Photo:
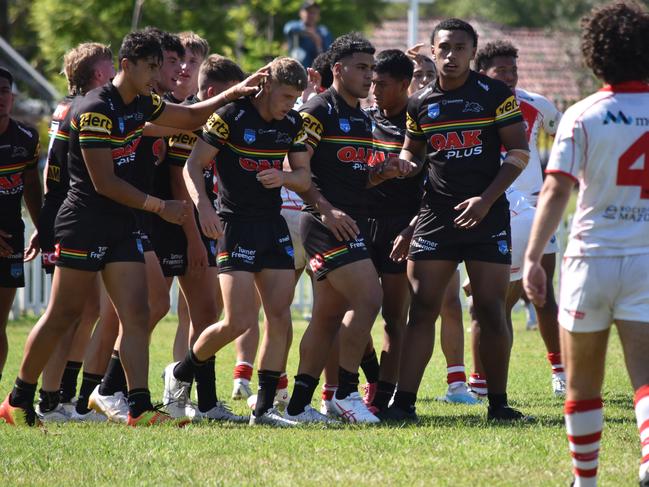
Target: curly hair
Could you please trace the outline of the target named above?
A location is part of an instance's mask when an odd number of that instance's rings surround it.
[[[321,77],[321,87],[325,89],[329,88],[333,82],[333,74],[331,70],[330,58],[330,53],[326,51],[319,54],[314,60],[311,66],[311,68],[318,72]]]
[[[646,45],[649,38],[649,12],[638,4],[634,2],[618,2],[594,9],[582,19],[581,50],[587,65],[597,77],[610,84],[634,80],[641,81],[649,81],[649,50]]]
[[[373,55],[375,53],[375,49],[371,43],[359,33],[354,32],[340,36],[335,39],[329,49],[330,55],[330,64],[333,65],[343,59],[351,56],[355,53],[364,53]]]
[[[477,71],[486,71],[492,66],[493,60],[497,57],[509,57],[518,58],[518,50],[511,42],[499,40],[500,41],[491,42],[487,43],[483,48],[478,51],[475,58],[475,67]]]

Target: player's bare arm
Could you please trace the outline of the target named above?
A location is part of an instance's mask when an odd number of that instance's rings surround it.
[[[114,172],[111,150],[107,148],[100,148],[90,149],[82,148],[81,151],[94,187],[98,193],[121,204],[132,208],[143,209],[157,214],[162,218],[172,223],[181,224],[186,217],[189,207],[187,202],[171,200],[163,201],[157,198],[151,197],[117,176]]]
[[[567,176],[559,173],[548,174],[541,191],[538,205],[525,255],[524,268],[524,288],[527,295],[534,303],[540,306],[544,304],[546,296],[546,276],[541,261],[545,247],[560,223],[564,211],[570,198],[571,191],[574,185],[574,180]]]
[[[29,213],[33,223],[38,222],[42,203],[42,189],[38,173],[36,166],[28,169],[23,173],[24,191],[23,196]],[[27,247],[24,252],[24,259],[26,262],[35,258],[38,254],[40,249],[37,230],[35,230],[31,237]]]
[[[283,186],[298,193],[305,192],[311,184],[310,155],[309,150],[313,151],[309,146],[306,152],[299,152],[289,153],[286,158],[287,165],[289,166],[290,170],[267,169],[258,173],[257,178],[265,188],[277,188]]]
[[[529,148],[525,134],[524,124],[521,122],[497,129],[507,155],[494,180],[481,195],[467,199],[455,207],[456,210],[464,210],[454,221],[458,228],[469,229],[480,223],[496,200],[502,195],[523,170],[529,159]]]
[[[198,211],[200,227],[202,231],[208,238],[217,239],[223,234],[223,226],[206,192],[203,174],[203,169],[209,166],[220,150],[205,142],[199,138],[194,146],[183,170],[183,175],[186,188],[191,199]]]

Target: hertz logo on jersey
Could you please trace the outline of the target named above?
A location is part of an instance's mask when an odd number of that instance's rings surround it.
[[[79,131],[89,131],[103,133],[110,135],[112,131],[112,120],[107,116],[103,114],[94,112],[88,112],[82,114],[79,119]]]
[[[169,140],[169,147],[179,147],[184,149],[191,150],[195,144],[197,139],[196,135],[192,133],[182,133],[172,136]]]
[[[406,126],[407,130],[415,134],[422,135],[423,135],[423,132],[416,121],[413,119],[409,113],[406,113]]]
[[[497,120],[503,117],[508,115],[519,111],[519,106],[514,96],[512,95],[505,100],[496,110],[496,118]]]
[[[322,124],[317,118],[310,114],[305,112],[301,112],[300,114],[303,120],[303,129],[307,136],[307,141],[317,144],[320,140],[324,129]]]
[[[206,123],[204,128],[204,132],[211,134],[222,140],[228,140],[230,136],[230,130],[229,126],[218,114],[214,113],[209,118]]]

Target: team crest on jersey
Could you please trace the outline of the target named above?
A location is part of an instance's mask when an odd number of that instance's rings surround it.
[[[255,129],[244,129],[244,141],[248,144],[252,144],[256,139]]]
[[[440,114],[440,107],[439,103],[428,104],[427,114],[428,112],[428,117],[431,119],[436,119]]]
[[[482,112],[484,109],[479,103],[466,101],[465,106],[463,110],[463,113],[469,112],[478,113]]]
[[[348,119],[345,119],[341,118],[340,120],[339,118],[339,124],[340,128],[343,132],[348,133],[351,129],[350,123]]]
[[[506,255],[509,253],[509,248],[508,244],[506,240],[500,240],[496,243],[498,244],[498,249],[501,254]]]

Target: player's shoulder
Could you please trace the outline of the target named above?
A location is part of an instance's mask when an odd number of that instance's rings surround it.
[[[303,122],[301,117],[298,111],[292,108],[284,117],[284,122],[288,124],[292,127],[298,129],[300,128]]]
[[[323,92],[313,96],[303,103],[299,110],[300,113],[304,112],[311,113],[325,113],[330,116],[335,110],[335,103],[334,96],[331,90],[329,89]]]
[[[365,114],[366,115],[372,120],[376,120],[381,114],[381,112],[377,105],[371,105],[373,106],[369,106],[362,109]]]
[[[419,90],[415,92],[409,97],[408,104],[408,111],[412,111],[416,110],[423,105],[429,103],[435,93],[435,87],[434,83],[430,83],[424,87]]]
[[[112,116],[116,110],[116,102],[113,101],[112,92],[112,85],[110,82],[102,86],[96,88],[87,92],[85,96],[77,98],[73,104],[73,113],[78,116],[84,113],[93,112],[104,114],[102,115]]]
[[[514,95],[509,87],[504,82],[474,71],[471,71],[469,78],[467,82],[470,88],[473,88],[477,93],[486,97],[493,98],[499,95],[507,97],[514,97]]]
[[[518,100],[519,104],[523,102],[532,106],[545,115],[549,112],[558,112],[556,105],[549,99],[543,95],[516,87],[515,91],[517,100]]]
[[[13,125],[15,137],[19,140],[24,141],[28,143],[31,142],[38,143],[38,133],[37,129],[29,125],[15,119],[11,118],[10,120],[12,125]]]
[[[577,102],[568,108],[563,116],[562,123],[570,122],[571,124],[578,121],[585,122],[602,119],[606,114],[610,106],[616,104],[612,93],[603,91],[598,91]]]

